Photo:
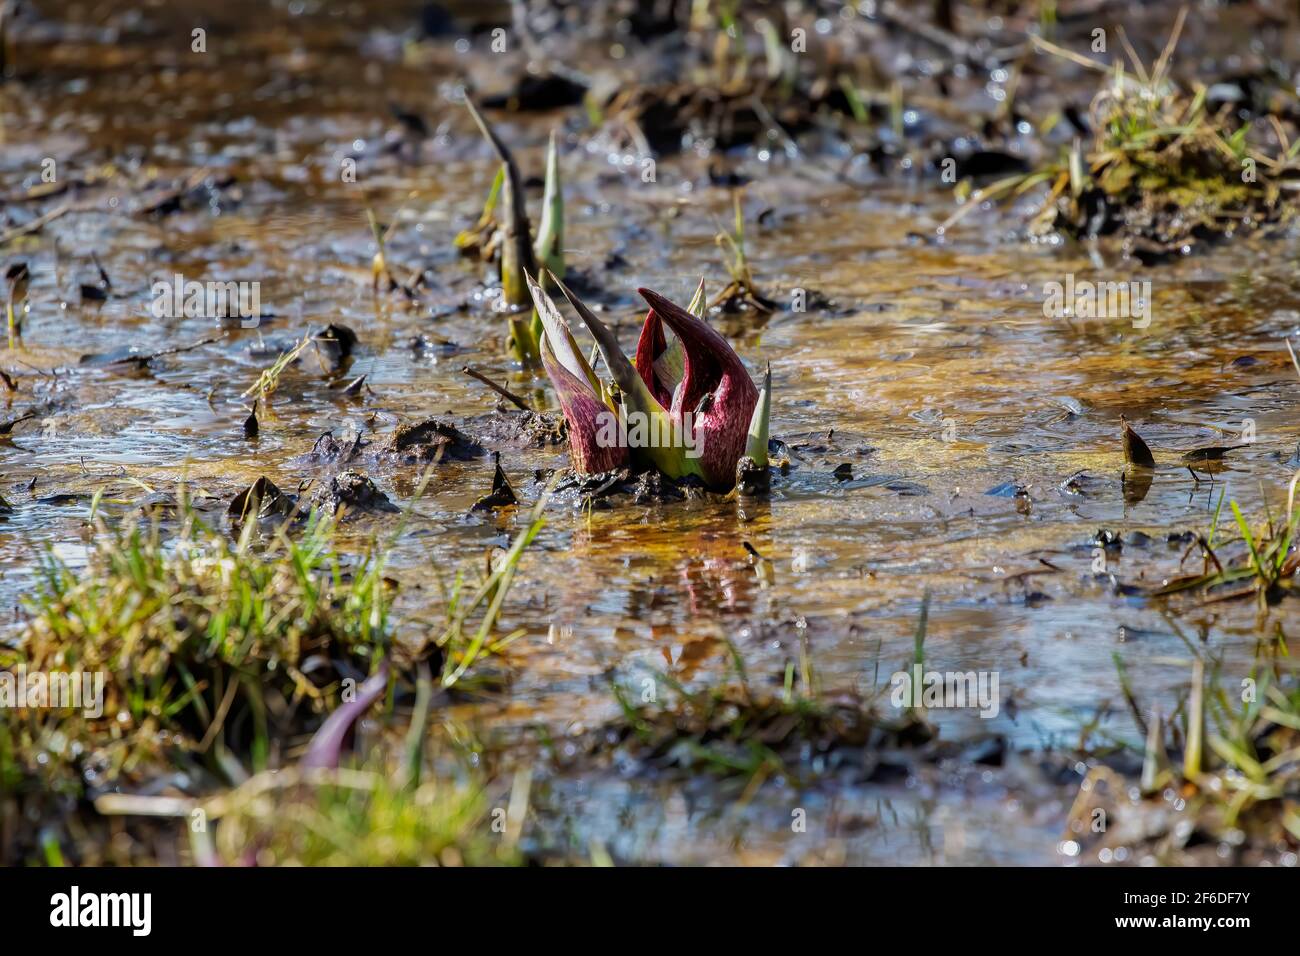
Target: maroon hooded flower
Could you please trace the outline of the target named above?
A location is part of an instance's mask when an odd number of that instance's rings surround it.
[[[638,290],[652,307],[643,325],[634,366],[620,350],[615,335],[558,278],[554,281],[589,329],[620,393],[619,420],[625,423],[635,415],[652,424],[646,432],[660,437],[650,443],[610,449],[607,432],[600,429],[615,408],[579,350],[554,303],[536,283],[530,283],[546,334],[542,350],[544,366],[555,387],[568,424],[574,468],[584,472],[606,471],[628,461],[656,467],[672,479],[694,474],[716,489],[729,489],[734,485],[737,464],[743,454],[759,394],[738,356],[722,336],[701,319],[648,288]],[[680,345],[680,381],[665,332],[664,325],[671,329]]]
[[[675,422],[690,422],[701,450],[699,461],[701,473],[708,484],[715,487],[729,487],[734,483],[736,465],[745,450],[747,434],[758,401],[759,393],[739,357],[722,336],[704,321],[656,292],[641,287],[638,291],[651,307],[645,323],[653,342],[656,333],[662,339],[659,321],[669,326],[681,342],[684,359],[683,378],[669,399],[669,415]],[[656,386],[653,370],[645,385],[654,393]],[[643,327],[642,340],[647,339],[647,329]]]

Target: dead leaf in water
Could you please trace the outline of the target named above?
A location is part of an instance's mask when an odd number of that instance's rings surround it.
[[[227,510],[227,514],[233,521],[240,522],[250,515],[256,517],[266,511],[275,511],[286,513],[292,510],[292,502],[266,477],[262,476],[232,500]]]
[[[1125,417],[1121,415],[1121,423],[1123,430],[1123,449],[1126,462],[1139,467],[1155,469],[1155,460],[1148,446],[1145,442],[1130,425]]]
[[[517,506],[519,502],[516,495],[500,465],[499,458],[499,453],[494,453],[494,474],[492,490],[475,502],[471,509],[472,511],[493,510],[499,508]]]

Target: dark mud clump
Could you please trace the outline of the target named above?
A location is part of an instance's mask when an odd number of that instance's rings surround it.
[[[477,440],[466,435],[452,424],[431,418],[416,422],[403,424],[378,442],[366,442],[359,433],[339,441],[332,432],[326,432],[319,437],[305,460],[311,463],[345,465],[361,457],[405,464],[427,464],[437,460],[469,461],[480,457],[486,453]]]
[[[494,413],[473,419],[470,424],[481,441],[493,444],[523,445],[531,447],[542,448],[564,444],[567,434],[567,425],[562,417],[533,411],[514,413],[508,411]]]
[[[354,514],[359,512],[382,513],[395,513],[400,510],[382,491],[377,488],[369,477],[357,471],[346,471],[329,478],[326,482],[318,487],[311,497],[312,506],[333,515],[338,515],[341,510]]]
[[[485,451],[478,441],[464,434],[452,424],[431,418],[418,422],[399,425],[376,449],[376,455],[395,459],[405,464],[423,464],[438,460],[466,461],[481,457]]]
[[[316,463],[329,463],[346,464],[356,459],[365,445],[359,433],[341,443],[335,438],[332,432],[325,432],[316,441],[312,450],[306,457],[309,462]]]
[[[684,142],[690,139],[711,142],[722,150],[755,143],[772,128],[771,117],[789,134],[798,134],[811,129],[816,112],[821,103],[800,90],[781,97],[770,83],[754,82],[732,90],[678,84],[644,87],[617,93],[604,105],[611,122],[621,125],[635,124],[649,146],[657,155],[672,155],[682,150]]]
[[[251,517],[257,520],[295,519],[299,522],[305,521],[310,511],[317,510],[330,515],[365,513],[395,513],[400,511],[367,475],[357,471],[349,470],[326,478],[308,498],[284,492],[264,476],[233,498],[227,509],[227,515],[236,526]]]

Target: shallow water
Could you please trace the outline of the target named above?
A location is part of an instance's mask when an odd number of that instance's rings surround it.
[[[923,594],[931,594],[925,661],[931,669],[997,672],[1002,696],[997,717],[931,711],[945,738],[1004,733],[1017,751],[1070,747],[1100,709],[1103,730],[1132,738],[1113,658],[1118,652],[1143,705],[1171,712],[1189,684],[1189,640],[1205,646],[1230,686],[1249,672],[1260,641],[1297,620],[1287,603],[1261,618],[1253,601],[1166,605],[1116,593],[1110,578],[1147,585],[1175,573],[1185,544],[1165,544],[1168,533],[1208,529],[1222,490],[1249,514],[1280,513],[1297,458],[1299,389],[1282,340],[1300,328],[1295,239],[1251,240],[1150,271],[1067,247],[1010,241],[1011,216],[978,213],[937,243],[933,229],[954,209],[951,195],[919,178],[851,188],[805,160],[748,158],[747,244],[761,289],[787,307],[799,287],[836,303],[770,318],[715,317],[753,372],[772,362],[774,434],[795,448],[794,467],[757,507],[723,500],[587,511],[556,501],[518,576],[503,625],[527,630],[509,655],[510,690],[463,714],[490,735],[525,742],[537,724],[563,742],[618,713],[601,676],[611,667],[629,687],[663,669],[690,680],[717,679],[734,640],[755,680],[777,683],[805,637],[822,687],[888,693],[889,675],[910,663]],[[348,7],[339,16],[277,16],[294,29],[249,31],[230,4],[212,45],[221,66],[194,63],[179,19],[161,10],[116,36],[87,29],[81,42],[31,51],[43,63],[40,81],[0,93],[0,176],[9,194],[37,181],[43,156],[80,175],[117,163],[106,185],[80,194],[89,207],[4,250],[34,273],[22,349],[0,362],[20,383],[4,414],[39,409],[0,449],[1,491],[15,512],[0,518],[0,603],[12,607],[33,587],[34,557],[45,547],[76,564],[91,493],[104,489],[110,513],[180,483],[225,501],[262,474],[288,490],[317,471],[302,459],[322,432],[386,434],[398,423],[439,415],[467,429],[497,408],[496,396],[460,372],[469,363],[540,400],[548,393],[504,361],[504,322],[480,303],[485,271],[456,257],[450,240],[475,217],[494,167],[463,110],[439,92],[466,64],[400,65],[400,3],[373,22]],[[748,806],[703,779],[684,787],[607,772],[554,770],[537,785],[543,843],[607,847],[616,858],[659,861],[1053,863],[1073,789],[1041,780],[1027,756],[995,774],[969,768],[883,787],[817,788],[800,795],[771,783]],[[726,279],[714,233],[730,219],[730,193],[710,185],[696,156],[659,161],[656,183],[583,141],[574,112],[498,123],[526,170],[537,170],[549,126],[563,123],[569,265],[603,285],[603,302],[629,348],[641,315],[632,290],[645,284],[684,302],[702,272],[715,291]],[[415,469],[372,471],[379,488],[418,516],[395,543],[395,575],[422,584],[510,538],[524,516],[483,517],[468,508],[491,485],[491,459],[441,465],[422,500],[412,503]],[[363,395],[343,398],[309,361],[286,374],[254,442],[243,439],[244,391],[310,324],[348,324],[361,338],[346,377],[367,376]],[[207,319],[154,319],[149,310],[151,281],[172,276],[260,281],[264,320],[255,331]],[[1152,281],[1152,324],[1143,330],[1122,319],[1069,322],[1043,315],[1043,288],[1065,277]],[[167,178],[204,166],[238,179],[213,208],[156,219],[136,214],[154,167]],[[371,295],[367,205],[395,224],[388,251],[399,275],[424,265],[433,285],[422,305]],[[387,97],[419,104],[435,134],[414,163],[383,154]],[[1119,414],[1136,422],[1162,466],[1141,503],[1124,502]],[[1177,462],[1177,449],[1237,443],[1244,419],[1253,419],[1257,441],[1231,455],[1229,470],[1198,486]],[[78,365],[82,354],[186,345],[220,333],[221,342],[156,360],[144,375]],[[533,471],[566,463],[563,449],[513,448],[501,464],[527,500],[538,494]],[[433,587],[403,594],[400,626],[418,630],[437,616]],[[1100,529],[1151,537],[1107,555],[1106,574],[1095,573],[1092,537]],[[93,280],[95,251],[121,299],[82,305],[76,285]],[[770,583],[755,570],[742,541],[774,563]],[[357,524],[356,541],[396,526],[378,518]],[[1029,500],[987,493],[1011,481],[1027,486]],[[808,834],[790,831],[793,807],[808,809]],[[340,181],[340,162],[357,155],[357,183]],[[436,352],[410,348],[417,334],[443,344]],[[1061,487],[1076,472],[1087,473],[1078,495]]]

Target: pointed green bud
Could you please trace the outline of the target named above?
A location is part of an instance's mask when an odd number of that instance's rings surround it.
[[[476,108],[471,98],[467,94],[465,102],[481,132],[494,149],[506,169],[500,196],[502,211],[500,219],[503,233],[501,276],[504,300],[508,306],[523,307],[532,303],[524,273],[537,274],[537,268],[532,245],[530,224],[527,217],[522,179],[516,162],[503,142]],[[527,351],[533,358],[537,355],[535,342],[519,340],[521,336],[515,335],[516,350]]]
[[[687,311],[699,318],[703,319],[707,308],[707,303],[705,289],[705,278],[701,276],[696,290],[692,297],[688,306]]]
[[[750,422],[745,449],[745,456],[753,460],[756,466],[763,468],[768,467],[768,450],[771,401],[771,374],[770,363],[768,363],[759,397]]]
[[[485,234],[494,221],[494,213],[499,200],[506,174],[506,166],[502,163],[498,168],[478,221],[472,228],[461,231],[454,240],[455,248],[463,250],[473,249],[486,244],[487,240]]]
[[[745,452],[738,461],[736,469],[736,490],[743,497],[758,497],[766,494],[770,488],[770,477],[768,449],[771,385],[770,362],[765,373],[764,382],[750,424],[746,442]]]
[[[550,136],[548,147],[542,217],[540,222],[535,254],[538,263],[552,273],[562,278],[565,273],[565,266],[563,245],[564,237],[564,212],[562,188],[560,177],[556,136],[553,129]]]

